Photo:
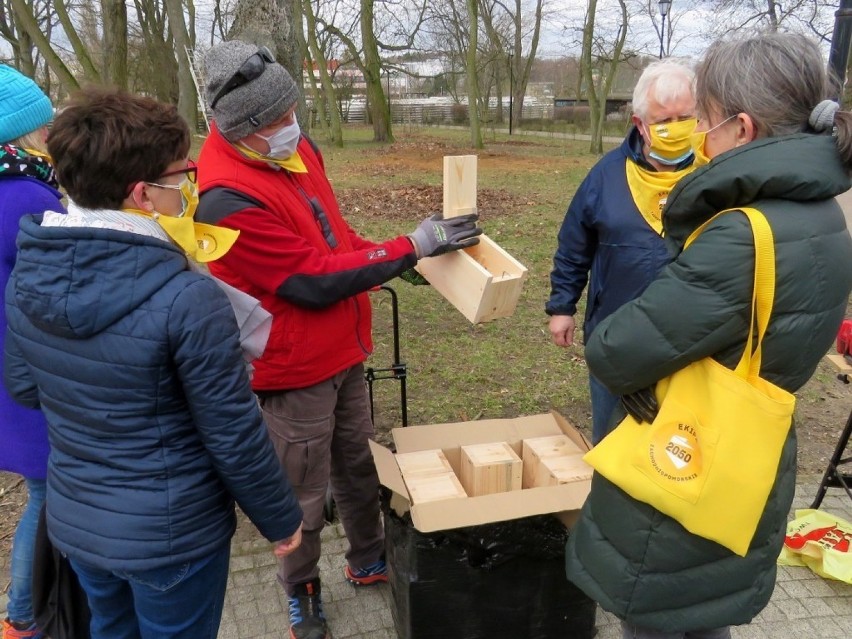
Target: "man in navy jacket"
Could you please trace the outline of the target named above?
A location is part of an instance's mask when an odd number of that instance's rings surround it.
[[[639,296],[670,259],[662,237],[662,212],[668,193],[678,180],[692,170],[693,153],[689,139],[696,124],[692,70],[678,62],[666,60],[650,64],[640,77],[633,94],[633,126],[621,145],[608,153],[593,167],[578,189],[569,207],[559,233],[551,280],[551,294],[545,310],[551,317],[549,327],[554,344],[563,347],[573,346],[577,304],[588,282],[583,341],[587,341],[598,322],[627,302]],[[600,441],[606,433],[617,398],[590,374],[590,388],[593,426],[592,443]]]

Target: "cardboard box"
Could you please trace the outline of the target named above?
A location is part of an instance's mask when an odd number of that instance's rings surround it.
[[[399,515],[410,512],[414,527],[421,532],[430,532],[516,519],[541,514],[560,514],[562,521],[568,525],[585,500],[590,490],[590,480],[487,495],[417,504],[410,496],[393,452],[371,440],[370,444],[381,483],[393,492],[390,506]],[[397,452],[404,453],[440,448],[458,476],[461,462],[461,446],[465,445],[506,441],[516,454],[520,454],[523,439],[564,434],[583,451],[590,449],[590,444],[564,417],[555,412],[545,414],[515,418],[420,426],[393,429],[392,434]]]

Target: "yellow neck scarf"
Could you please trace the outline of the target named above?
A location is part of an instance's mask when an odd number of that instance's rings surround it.
[[[307,169],[297,150],[293,155],[288,158],[284,159],[271,158],[263,155],[240,143],[238,147],[243,154],[252,159],[268,162],[288,171],[295,173],[308,173]]]
[[[663,234],[662,213],[669,193],[678,181],[692,171],[695,168],[691,166],[681,170],[664,172],[648,170],[640,166],[635,162],[628,160],[626,164],[626,173],[628,186],[635,204],[645,220],[658,234]]]
[[[217,260],[227,253],[236,241],[239,235],[239,231],[207,224],[195,222],[191,216],[172,217],[155,212],[151,213],[138,209],[126,208],[125,212],[143,216],[153,218],[178,247],[184,250],[188,257],[199,263],[207,263]]]

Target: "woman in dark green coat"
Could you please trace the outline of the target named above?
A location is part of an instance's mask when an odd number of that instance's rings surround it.
[[[696,79],[699,120],[695,138],[696,159],[710,162],[682,180],[671,194],[663,218],[665,234],[675,259],[643,295],[602,322],[585,347],[590,371],[615,394],[621,395],[626,409],[636,413],[637,397],[647,397],[656,382],[708,355],[732,369],[743,354],[750,321],[754,266],[754,240],[746,215],[733,212],[715,219],[685,251],[684,242],[693,230],[724,209],[748,206],[762,210],[773,232],[776,257],[775,299],[764,344],[760,376],[793,393],[808,380],[832,343],[845,312],[852,283],[852,240],[835,196],[850,188],[849,171],[852,160],[852,114],[839,111],[836,103],[824,100],[830,90],[818,46],[802,36],[771,34],[745,40],[714,44],[699,66]],[[766,605],[774,588],[776,567],[794,491],[796,466],[796,435],[793,427],[785,445],[772,491],[747,554],[743,558],[713,542],[693,535],[672,519],[631,497],[596,473],[591,493],[566,548],[567,576],[604,607],[622,619],[625,639],[727,639],[730,625],[747,623]]]

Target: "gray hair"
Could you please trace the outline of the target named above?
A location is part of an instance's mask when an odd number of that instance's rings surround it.
[[[644,69],[634,89],[632,101],[633,111],[638,117],[644,120],[648,115],[649,103],[651,98],[662,104],[679,99],[686,95],[692,96],[695,75],[691,67],[684,62],[672,59],[668,59],[653,62]]]
[[[716,108],[724,119],[742,112],[749,115],[755,123],[758,137],[780,136],[808,130],[808,121],[812,111],[828,94],[829,84],[822,57],[816,44],[805,36],[787,33],[767,33],[748,39],[717,42],[710,47],[698,68],[696,80],[698,109],[703,115]]]

